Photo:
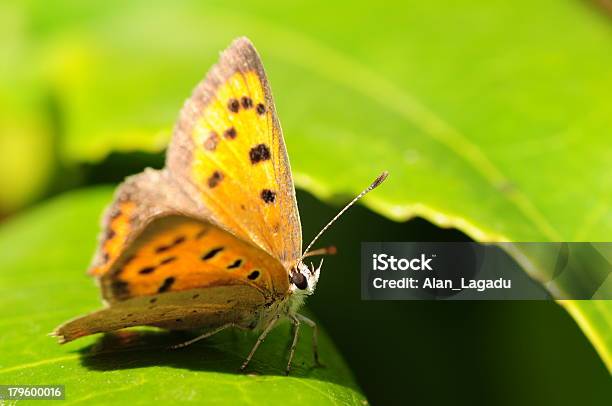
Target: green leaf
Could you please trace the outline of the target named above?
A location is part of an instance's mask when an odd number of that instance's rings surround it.
[[[3,100],[0,94],[0,173],[4,174],[0,179],[0,213],[7,213],[19,208],[42,195],[50,180],[54,163],[53,140],[44,122],[27,107],[17,105],[14,100]]]
[[[374,210],[399,221],[419,215],[441,226],[458,228],[479,241],[606,241],[611,234],[612,146],[609,140],[612,118],[609,90],[612,86],[612,27],[603,12],[586,2],[529,1],[456,3],[448,0],[421,2],[415,0],[393,4],[308,2],[296,5],[285,2],[175,2],[154,8],[147,2],[134,2],[127,6],[100,1],[50,9],[36,2],[23,12],[31,21],[50,80],[57,92],[67,129],[61,149],[66,160],[97,160],[116,150],[161,150],[183,99],[233,37],[246,34],[254,40],[267,67],[285,132],[297,184],[323,198],[355,193],[383,168],[391,173],[388,184],[366,201]],[[567,306],[612,371],[612,303],[566,302]],[[529,274],[543,280],[548,270],[535,266]]]
[[[65,384],[68,404],[83,401],[106,404],[116,401],[141,403],[153,401],[170,402],[185,400],[218,404],[278,404],[289,399],[296,404],[367,404],[341,357],[326,334],[320,333],[321,357],[326,366],[320,369],[313,366],[310,328],[302,328],[293,370],[289,377],[284,376],[285,356],[290,337],[290,329],[286,324],[274,330],[257,353],[247,375],[238,372],[238,368],[256,340],[256,335],[240,332],[229,332],[181,350],[169,350],[167,346],[186,340],[185,336],[149,330],[104,337],[90,337],[62,346],[48,334],[57,325],[65,320],[101,307],[98,290],[84,272],[95,244],[100,213],[111,197],[111,191],[105,187],[65,195],[5,224],[0,231],[0,271],[0,326],[3,332],[0,338],[0,382],[15,384]]]
[[[27,28],[18,14],[8,4],[0,4],[0,173],[4,174],[0,179],[0,214],[10,212],[33,200],[41,195],[49,182],[55,158],[54,153],[52,131],[49,116],[45,114],[45,96],[39,75],[36,71],[32,48],[25,32]]]

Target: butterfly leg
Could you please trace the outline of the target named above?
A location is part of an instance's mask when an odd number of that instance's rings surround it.
[[[247,358],[239,369],[243,371],[247,367],[253,356],[256,351],[276,324],[280,318],[279,314],[272,319],[260,335]]]
[[[313,333],[312,342],[314,361],[317,366],[323,366],[319,359],[318,346],[318,327],[316,323],[312,320],[301,314],[297,314],[296,316],[299,321],[303,322],[307,325],[313,329]]]
[[[294,316],[288,316],[292,322],[294,327],[292,343],[290,349],[288,363],[286,369],[286,375],[289,375],[291,368],[292,362],[297,344],[298,338],[299,336],[300,320]]]
[[[228,323],[217,328],[192,339],[183,343],[178,344],[170,347],[172,349],[177,349],[186,347],[194,343],[212,336],[226,329],[231,327],[235,327],[240,329],[247,330],[247,329],[237,324],[233,323]]]

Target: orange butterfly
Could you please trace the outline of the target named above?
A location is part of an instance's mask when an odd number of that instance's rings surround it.
[[[296,326],[287,367],[289,373],[301,321],[313,328],[313,345],[316,362],[316,323],[297,313],[306,296],[313,293],[322,268],[308,268],[302,261],[308,256],[332,253],[332,248],[308,252],[315,241],[344,211],[386,178],[386,172],[342,210],[316,237],[302,255],[301,227],[289,162],[268,82],[258,54],[248,39],[240,38],[232,43],[183,107],[167,155],[166,167],[161,170],[149,169],[126,180],[118,189],[115,200],[104,217],[102,235],[90,274],[98,279],[107,308],[60,325],[54,333],[64,343],[91,334],[145,325],[175,330],[205,329],[206,333],[177,347],[183,347],[230,327],[261,331],[260,336],[241,368],[246,367],[260,344],[281,318],[287,318]]]

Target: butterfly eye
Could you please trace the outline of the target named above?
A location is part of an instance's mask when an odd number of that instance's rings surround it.
[[[298,289],[303,290],[307,288],[308,287],[308,283],[306,278],[302,273],[298,272],[294,272],[291,277],[291,281]]]

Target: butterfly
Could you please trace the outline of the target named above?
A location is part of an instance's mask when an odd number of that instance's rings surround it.
[[[289,374],[301,322],[313,328],[313,352],[317,364],[316,323],[298,312],[306,297],[314,292],[323,265],[307,267],[303,262],[306,257],[335,253],[333,247],[310,251],[314,243],[333,222],[361,197],[379,185],[387,176],[386,171],[340,212],[315,238],[303,253],[301,226],[289,161],[267,78],[260,57],[250,41],[245,37],[236,39],[221,55],[220,60],[210,71],[183,106],[167,152],[165,168],[158,170],[149,169],[128,179],[118,187],[114,200],[104,215],[99,245],[89,272],[98,281],[106,308],[61,324],[53,333],[62,344],[88,335],[137,326],[153,326],[171,330],[198,330],[204,334],[173,348],[183,347],[230,328],[258,331],[260,335],[240,369],[246,368],[258,347],[280,319],[288,319],[295,327],[287,368]]]

